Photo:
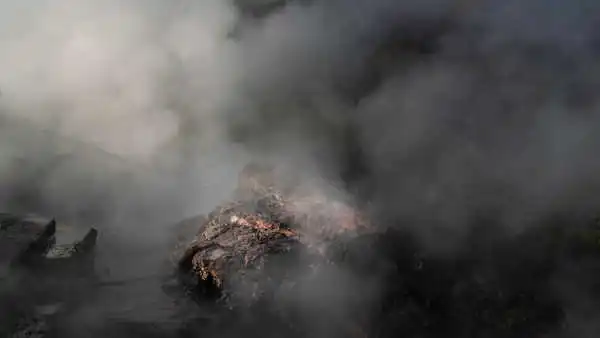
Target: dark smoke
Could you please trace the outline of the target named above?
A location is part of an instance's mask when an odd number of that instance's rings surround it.
[[[595,213],[600,196],[596,150],[600,146],[598,89],[600,4],[593,0],[465,1],[320,0],[308,1],[94,1],[40,2],[5,0],[0,2],[0,139],[0,196],[7,207],[47,213],[78,223],[100,223],[116,258],[121,254],[116,247],[126,246],[129,259],[117,264],[111,255],[105,264],[126,271],[143,257],[160,257],[166,251],[157,248],[166,235],[165,225],[209,209],[233,191],[238,171],[249,159],[266,159],[279,165],[285,180],[334,199],[359,201],[382,228],[410,229],[428,250],[453,253],[482,215],[517,233],[555,215]],[[326,313],[339,311],[355,288],[353,279],[331,271],[332,278],[348,282]],[[153,272],[153,261],[133,272],[135,276]],[[320,295],[307,289],[308,298],[316,302]]]

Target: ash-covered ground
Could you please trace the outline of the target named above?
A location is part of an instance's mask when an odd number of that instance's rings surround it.
[[[428,1],[357,0],[267,1],[177,0],[128,1],[70,0],[60,2],[0,0],[0,200],[4,212],[36,212],[68,223],[99,228],[98,272],[104,282],[62,326],[62,336],[185,336],[339,336],[596,337],[598,333],[597,275],[598,255],[595,219],[600,209],[598,144],[599,27],[600,7],[597,1],[537,0]],[[207,211],[232,196],[238,172],[249,160],[276,162],[282,185],[294,190],[361,206],[380,233],[349,244],[340,264],[313,275],[300,269],[298,278],[309,276],[300,291],[269,305],[293,311],[293,321],[253,310],[232,313],[206,302],[206,308],[177,298],[162,288],[163,260],[169,253],[170,224]],[[177,328],[182,316],[201,317],[189,332]],[[338,323],[357,322],[355,330]]]

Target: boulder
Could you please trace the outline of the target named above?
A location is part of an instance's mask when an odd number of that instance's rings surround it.
[[[13,337],[44,337],[50,329],[51,320],[77,298],[74,295],[84,280],[89,280],[93,275],[93,252],[97,237],[97,230],[91,228],[84,237],[71,243],[56,245],[57,242],[62,242],[61,235],[69,235],[75,230],[58,223],[54,220],[36,216],[0,213],[0,266],[1,270],[0,281],[0,336]]]

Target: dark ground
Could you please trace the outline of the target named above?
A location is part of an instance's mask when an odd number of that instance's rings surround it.
[[[336,242],[331,248],[331,256],[338,266],[350,271],[353,280],[364,282],[364,291],[358,284],[353,293],[369,292],[373,279],[379,282],[376,297],[356,298],[352,310],[341,316],[334,315],[330,318],[328,336],[387,337],[574,337],[574,332],[581,332],[578,315],[594,316],[600,305],[597,300],[600,283],[600,226],[595,219],[571,216],[557,216],[541,225],[517,234],[507,232],[483,220],[473,227],[455,253],[444,255],[426,250],[415,236],[408,231],[392,230],[379,234],[366,235],[352,240]],[[91,286],[68,314],[57,319],[55,337],[188,337],[197,335],[220,337],[258,336],[267,337],[315,337],[313,325],[318,325],[320,318],[312,324],[306,316],[288,308],[282,310],[274,300],[239,309],[230,309],[209,299],[195,303],[176,288],[165,288],[165,270],[160,270],[164,257],[157,243],[133,247],[124,241],[111,241],[107,237],[99,247],[97,268],[102,276],[100,284]],[[573,294],[586,298],[585,307]],[[352,328],[352,323],[360,323],[358,329]]]

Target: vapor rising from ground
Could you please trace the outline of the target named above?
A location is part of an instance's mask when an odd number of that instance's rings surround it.
[[[599,201],[598,157],[600,113],[595,91],[599,83],[599,4],[593,0],[467,1],[289,1],[257,18],[247,11],[261,4],[217,0],[141,1],[66,0],[61,2],[0,0],[0,138],[0,185],[5,205],[64,215],[67,219],[99,222],[121,239],[135,233],[135,246],[144,247],[163,239],[165,224],[209,209],[233,190],[238,170],[250,159],[266,159],[277,163],[285,181],[336,199],[366,201],[377,224],[414,229],[429,249],[453,251],[475,218],[488,217],[511,229],[521,230],[554,214],[593,212]]]

